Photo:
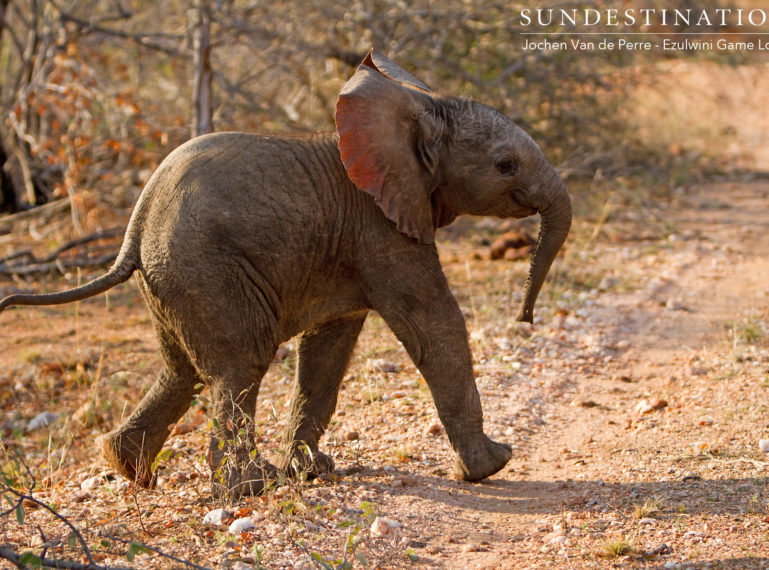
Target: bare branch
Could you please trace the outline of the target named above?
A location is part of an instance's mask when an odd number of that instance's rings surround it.
[[[123,235],[125,231],[125,227],[115,227],[104,230],[95,232],[69,241],[62,245],[49,255],[38,262],[45,263],[53,261],[66,251],[85,244],[102,239],[107,239]],[[0,264],[4,261],[0,259]]]
[[[0,546],[0,557],[7,560],[22,570],[26,570],[27,566],[21,563],[21,555],[17,553],[10,549]]]
[[[81,545],[84,554],[90,564],[96,566],[90,550],[86,541],[78,529],[65,517],[60,514],[54,509],[42,501],[38,500],[30,494],[23,493],[7,485],[4,486],[6,490],[20,499],[32,502],[48,511],[55,517],[62,521],[74,534]]]
[[[100,532],[99,536],[107,539],[116,541],[125,544],[139,544],[144,548],[161,556],[197,570],[212,570],[209,567],[201,566],[187,560],[175,557],[145,544],[136,543],[135,541],[128,540]]]
[[[83,259],[79,260],[75,259],[69,260],[57,260],[47,263],[41,263],[7,267],[0,265],[0,274],[13,275],[27,275],[43,273],[48,273],[57,269],[61,273],[65,273],[67,269],[83,268],[105,266],[114,261],[117,257],[117,253],[109,253],[95,258]]]
[[[13,509],[3,512],[0,517],[6,516],[12,512],[25,501],[31,502],[48,511],[67,526],[81,545],[81,549],[88,562],[84,563],[68,560],[49,559],[44,556],[45,552],[40,556],[34,555],[40,560],[41,566],[45,567],[69,570],[131,570],[131,567],[121,567],[101,565],[95,562],[85,539],[81,533],[69,520],[47,504],[34,497],[31,493],[24,493],[6,484],[2,484],[2,490],[17,497],[17,501]],[[156,548],[105,534],[99,533],[102,537],[132,546],[137,545],[146,550],[183,565],[198,570],[211,570],[210,568],[198,565],[186,560],[167,554]],[[6,547],[0,545],[0,558],[4,558],[20,569],[29,567],[21,561],[24,555]],[[33,475],[33,488],[37,484]],[[20,458],[22,465],[27,468],[25,462]]]
[[[179,56],[183,54],[175,44],[179,44],[185,38],[180,35],[159,33],[145,34],[133,34],[114,29],[101,26],[66,13],[58,7],[61,21],[75,24],[81,33],[97,33],[107,36],[120,38],[129,40],[142,47],[166,53],[170,55]]]
[[[41,206],[16,213],[0,217],[0,234],[6,233],[10,232],[12,227],[17,223],[32,218],[43,217],[47,220],[50,217],[66,209],[70,206],[70,198],[66,198],[50,202]]]
[[[133,570],[129,567],[106,566],[93,563],[83,563],[67,560],[52,559],[44,557],[39,557],[40,562],[42,567],[70,570]],[[29,568],[29,566],[21,562],[22,555],[6,547],[0,546],[0,558],[4,558],[13,564],[18,568],[25,570]]]
[[[62,245],[53,252],[42,259],[36,258],[32,251],[28,249],[14,252],[5,257],[0,259],[0,274],[28,275],[35,273],[44,273],[56,269],[63,272],[68,268],[80,268],[104,265],[116,259],[117,252],[113,251],[96,257],[83,257],[64,260],[59,259],[61,254],[72,249],[98,240],[112,238],[122,235],[126,229],[119,227],[115,227],[109,229],[92,233],[69,241]],[[26,262],[9,265],[10,261],[26,258]]]

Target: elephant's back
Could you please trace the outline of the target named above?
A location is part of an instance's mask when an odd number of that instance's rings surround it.
[[[193,139],[172,152],[153,175],[137,205],[138,214],[142,219],[141,268],[150,288],[176,290],[198,276],[229,267],[236,273],[246,270],[281,289],[287,272],[294,276],[293,283],[309,283],[339,263],[346,263],[343,242],[352,243],[350,236],[358,233],[360,208],[355,202],[367,198],[355,189],[344,171],[334,135],[318,135],[306,137],[271,137],[245,133],[218,133]]]

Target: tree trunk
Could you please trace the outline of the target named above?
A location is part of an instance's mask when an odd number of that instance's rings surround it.
[[[193,39],[194,85],[194,112],[192,136],[197,136],[212,132],[213,128],[212,123],[213,106],[212,97],[212,72],[210,59],[211,47],[210,39],[211,15],[209,0],[200,0],[196,13],[197,20],[195,24]]]
[[[5,169],[5,165],[8,160],[8,156],[1,136],[0,137],[0,212],[13,213],[18,211],[18,198],[12,181],[8,173]],[[0,42],[2,38],[6,25],[5,20],[6,9],[11,0],[0,0]]]
[[[2,138],[0,136],[0,212],[10,213],[14,213],[18,211],[18,201],[16,191],[9,175],[4,168],[5,164],[8,159],[3,143]]]

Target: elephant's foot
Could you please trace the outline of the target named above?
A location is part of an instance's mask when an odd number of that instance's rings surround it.
[[[479,481],[501,470],[512,457],[512,448],[506,444],[501,444],[493,441],[483,434],[481,438],[473,444],[461,447],[455,457],[454,470],[457,477],[469,481]]]
[[[286,452],[282,457],[277,467],[289,477],[299,477],[302,473],[306,474],[308,478],[315,478],[322,474],[333,471],[335,464],[332,458],[324,453],[316,449],[313,450],[304,444],[293,445],[293,452]]]
[[[136,437],[132,437],[119,429],[98,437],[96,441],[97,447],[101,449],[105,458],[111,466],[127,479],[143,487],[152,487],[156,481],[151,468],[152,461],[156,454],[147,450],[142,439],[135,441]]]
[[[257,455],[255,459],[249,461],[246,465],[238,464],[229,465],[227,461],[219,467],[212,470],[212,493],[215,498],[230,500],[234,500],[247,495],[260,495],[265,489],[269,483],[277,480],[278,476],[277,468]]]

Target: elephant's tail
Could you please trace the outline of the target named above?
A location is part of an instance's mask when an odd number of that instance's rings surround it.
[[[132,238],[130,227],[134,224],[130,224],[120,251],[114,263],[108,272],[80,286],[60,292],[44,294],[14,294],[0,300],[0,312],[9,306],[20,305],[46,305],[63,304],[78,301],[102,293],[119,284],[128,280],[138,267],[138,240]]]

